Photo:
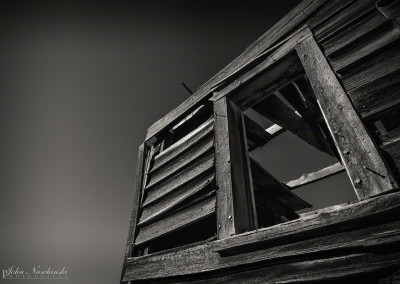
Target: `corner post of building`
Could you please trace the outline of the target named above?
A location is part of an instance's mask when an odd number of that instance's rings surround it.
[[[136,233],[136,228],[141,199],[142,197],[142,184],[144,175],[144,171],[146,156],[146,147],[144,143],[139,146],[138,153],[138,160],[136,172],[136,178],[134,191],[133,198],[133,203],[131,213],[130,225],[128,233],[127,242],[123,266],[123,270],[121,276],[121,284],[122,282],[122,278],[125,273],[127,259],[131,257],[134,249],[134,240]]]
[[[246,134],[245,132],[243,115],[241,109],[236,105],[226,96],[214,102],[215,136],[215,150],[216,154],[215,161],[217,196],[216,212],[217,216],[217,225],[218,239],[223,239],[236,234],[256,229],[257,227],[257,221],[251,177],[250,164],[248,155]]]
[[[305,70],[315,94],[317,101],[327,124],[356,193],[359,199],[364,199],[397,189],[398,185],[396,181],[367,131],[361,120],[350,99],[338,80],[336,76],[310,31],[310,36],[297,45],[296,50]]]

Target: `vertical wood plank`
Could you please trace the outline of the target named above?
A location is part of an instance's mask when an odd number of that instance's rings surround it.
[[[216,155],[215,159],[217,194],[217,223],[218,239],[224,239],[232,235],[255,229],[257,225],[256,220],[253,189],[252,188],[250,168],[247,150],[246,139],[242,112],[238,106],[225,97],[219,100],[214,102],[215,132],[215,145]]]
[[[133,198],[133,203],[132,207],[130,223],[124,260],[122,273],[121,276],[121,282],[123,276],[125,273],[127,259],[131,257],[133,249],[134,243],[134,239],[136,232],[136,227],[138,219],[138,213],[140,205],[141,199],[142,185],[144,174],[144,169],[146,157],[146,152],[145,145],[141,144],[138,151],[138,162],[136,172],[136,178],[134,191]]]
[[[356,193],[359,199],[363,199],[380,194],[384,192],[396,189],[398,185],[389,169],[385,163],[359,117],[352,104],[313,37],[310,37],[299,44],[296,49],[317,98],[322,114],[323,114]]]

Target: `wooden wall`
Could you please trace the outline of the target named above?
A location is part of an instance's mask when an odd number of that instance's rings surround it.
[[[122,281],[149,282],[249,283],[297,283],[320,282],[328,280],[339,283],[346,281],[354,283],[377,283],[400,269],[400,193],[390,193],[352,204],[343,204],[301,215],[298,219],[263,229],[216,241],[207,241],[125,260]],[[167,128],[194,108],[196,104],[207,99],[222,85],[230,85],[244,69],[248,70],[256,65],[260,56],[274,46],[278,46],[304,25],[308,26],[359,115],[392,171],[397,172],[400,168],[400,115],[397,111],[400,106],[400,38],[399,19],[400,1],[354,0],[321,0],[317,1],[305,1],[252,45],[241,55],[203,86],[192,96],[149,129],[146,141]],[[139,227],[139,241],[142,236]],[[154,230],[149,236],[158,233]],[[137,221],[144,223],[145,219]]]
[[[362,1],[333,1],[331,5],[335,6],[340,2],[347,2],[337,14],[327,18],[323,24],[312,27],[315,37],[322,48],[326,56],[363,120],[368,125],[370,121],[378,121],[381,115],[399,107],[400,103],[400,27],[390,16],[385,7],[392,3],[389,11],[396,12],[400,7],[399,1],[386,1],[364,0]],[[398,169],[400,168],[399,150],[400,146],[400,114],[397,110],[397,123],[395,122],[395,128],[375,138],[376,142],[388,155],[390,162],[394,162]],[[331,9],[328,4],[325,9]],[[311,27],[314,21],[310,19]],[[325,13],[323,9],[318,13]]]

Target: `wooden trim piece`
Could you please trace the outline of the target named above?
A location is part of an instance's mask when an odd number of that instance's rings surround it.
[[[145,207],[142,212],[138,226],[141,226],[153,221],[155,219],[167,213],[171,210],[175,208],[190,198],[207,188],[215,179],[215,173],[211,173],[189,184],[181,189],[174,192],[168,195],[164,198],[158,202],[151,206]]]
[[[306,258],[302,261],[258,268],[250,271],[240,271],[236,273],[196,282],[197,283],[217,284],[240,283],[293,283],[323,283],[333,281],[337,283],[376,283],[368,281],[375,280],[374,273],[378,273],[386,269],[397,269],[400,267],[399,263],[400,253],[391,253],[384,255],[369,253],[358,253],[321,259],[307,260]]]
[[[316,131],[308,124],[304,121],[302,117],[297,114],[288,106],[279,99],[274,95],[272,95],[252,107],[255,111],[281,126],[290,131],[306,142],[314,147],[319,150],[327,153],[331,155],[334,155],[327,141],[322,138],[322,134],[318,135]]]
[[[302,42],[296,48],[312,86],[321,110],[337,147],[342,160],[345,166],[356,193],[359,199],[363,199],[389,191],[396,189],[398,186],[392,174],[379,153],[376,147],[357,114],[348,97],[339,82],[327,61],[314,39],[311,37]]]
[[[142,207],[147,206],[155,202],[166,195],[195,180],[202,175],[211,170],[214,166],[214,153],[209,153],[209,154],[196,161],[196,162],[187,167],[171,176],[166,180],[159,184],[151,188],[146,188],[144,189],[147,194],[144,200]]]
[[[166,217],[161,220],[144,227],[140,228],[138,235],[135,241],[136,245],[142,244],[149,241],[157,238],[187,226],[207,217],[214,213],[215,213],[215,196],[204,201],[198,203],[190,207],[184,209]]]
[[[166,180],[172,175],[188,166],[211,151],[214,145],[214,139],[213,135],[211,135],[203,141],[189,149],[183,155],[169,163],[164,164],[164,166],[160,168],[160,166],[156,171],[152,171],[150,175],[150,181],[146,187],[147,190],[154,187],[161,182]]]
[[[235,104],[225,97],[214,103],[215,127],[215,159],[217,198],[217,213],[218,235],[219,239],[230,237],[231,235],[255,229],[257,226],[253,192],[248,157],[246,139],[243,120],[243,115],[241,111]]]
[[[377,9],[387,18],[393,21],[395,25],[399,28],[400,28],[400,1],[396,0],[378,0],[376,4]]]
[[[339,162],[332,165],[315,172],[307,174],[303,174],[300,178],[290,181],[284,183],[292,190],[296,188],[316,182],[322,179],[324,179],[343,172],[346,170],[344,166]]]
[[[128,267],[124,277],[124,281],[189,275],[196,273],[205,273],[216,272],[226,269],[238,269],[241,265],[249,269],[249,265],[267,261],[271,263],[290,263],[313,254],[321,256],[324,252],[330,252],[331,257],[336,256],[332,251],[365,252],[369,248],[379,248],[379,244],[393,247],[393,241],[400,242],[399,220],[400,206],[400,193],[393,193],[350,204],[344,204],[304,214],[298,219],[263,229],[242,234],[222,240],[193,245],[183,248],[174,249],[128,260]],[[382,224],[386,217],[386,223],[396,219],[395,223]],[[399,255],[395,260],[399,265]],[[385,255],[384,259],[391,259]]]
[[[142,182],[144,174],[144,167],[146,156],[145,144],[140,144],[138,152],[138,161],[136,171],[136,177],[135,186],[133,194],[133,199],[132,206],[130,223],[124,260],[122,275],[125,273],[127,259],[131,257],[134,247],[134,240],[136,233],[138,219],[138,215],[140,206],[141,198],[142,186]]]
[[[313,13],[330,0],[306,0],[303,1],[291,11],[248,48],[238,57],[211,79],[202,86],[189,98],[180,105],[150,127],[147,132],[146,141],[147,141],[179,119],[192,108],[212,93],[215,84],[221,81],[232,73],[241,68],[251,61],[261,53],[273,45],[284,36],[287,35],[308,18]]]
[[[213,131],[214,123],[213,117],[200,126],[186,136],[179,140],[169,147],[154,157],[154,164],[150,172],[150,173],[158,169],[167,163],[175,159],[180,155],[199,142],[203,139]]]
[[[261,166],[258,162],[251,158],[250,157],[250,162],[252,175],[254,186],[255,191],[260,191],[272,201],[276,201],[280,203],[285,205],[292,210],[295,211],[311,207],[312,206],[300,198],[289,190],[286,185],[280,182]]]
[[[267,143],[274,137],[264,129],[256,122],[251,119],[248,116],[244,115],[244,120],[246,132],[246,135],[248,139],[248,148],[250,152],[256,148],[264,146]]]

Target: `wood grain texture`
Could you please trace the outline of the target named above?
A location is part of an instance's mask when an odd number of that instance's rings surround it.
[[[328,1],[317,10],[314,15],[307,20],[307,24],[311,29],[315,29],[322,28],[327,25],[328,27],[330,22],[337,16],[341,14],[342,12],[347,10],[355,1],[353,0],[335,0],[333,1]]]
[[[196,283],[290,283],[322,283],[330,281],[334,281],[342,283],[367,283],[371,280],[376,280],[375,277],[370,275],[371,273],[378,272],[384,269],[395,269],[399,268],[399,261],[400,253],[394,253],[382,256],[382,255],[370,253],[361,253],[322,259],[310,260],[259,268],[251,271],[247,271],[195,282]]]
[[[339,162],[332,165],[315,172],[307,174],[303,174],[300,178],[290,181],[284,183],[291,189],[291,190],[305,185],[310,184],[329,177],[343,172],[346,170],[344,166]]]
[[[177,190],[161,199],[156,203],[147,207],[143,208],[142,214],[138,225],[141,226],[153,221],[163,215],[167,213],[184,202],[206,189],[209,185],[213,183],[215,179],[215,173],[211,173],[204,176],[182,188]]]
[[[204,139],[204,138],[212,133],[214,125],[213,119],[211,118],[199,127],[181,139],[176,142],[172,145],[154,157],[154,164],[150,172],[150,173],[158,169],[163,166],[167,163],[175,159],[189,149]]]
[[[342,75],[346,73],[346,70],[351,70],[352,67],[358,64],[368,56],[371,56],[379,50],[385,47],[396,40],[400,37],[400,30],[392,26],[384,30],[374,36],[369,36],[368,40],[364,41],[358,45],[354,46],[350,49],[343,51],[339,55],[335,57],[331,57],[331,64],[333,68],[338,74]]]
[[[338,31],[330,37],[325,40],[318,42],[323,46],[325,55],[329,57],[330,55],[334,56],[342,50],[348,46],[354,46],[355,42],[359,42],[366,38],[368,38],[370,34],[374,34],[387,24],[387,19],[381,15],[378,11],[373,11],[362,17],[356,16],[356,20],[347,24],[344,28]]]
[[[143,203],[142,207],[148,206],[166,195],[178,189],[188,183],[196,179],[207,172],[212,170],[214,166],[214,153],[210,153],[205,156],[201,158],[194,163],[180,171],[177,172],[161,183],[147,190],[145,189],[146,196]]]
[[[349,91],[349,95],[351,98],[356,108],[360,113],[363,118],[366,118],[376,114],[386,109],[394,106],[400,104],[400,69],[396,71],[385,76],[379,77],[367,84],[355,89]]]
[[[383,52],[351,70],[351,72],[341,79],[346,90],[349,91],[367,84],[379,78],[387,75],[394,72],[399,69],[400,53],[400,46],[397,41],[389,47]]]
[[[147,279],[152,279],[161,277],[180,276],[196,273],[216,272],[229,268],[234,270],[244,265],[249,269],[249,265],[267,261],[272,264],[285,262],[289,264],[305,257],[308,259],[323,255],[336,256],[333,251],[351,253],[363,253],[370,252],[369,247],[373,249],[385,244],[393,248],[393,240],[399,243],[399,222],[379,225],[386,216],[398,220],[400,209],[400,193],[394,193],[351,204],[346,204],[301,215],[300,219],[218,241],[204,243],[133,259],[129,259],[127,272],[124,276],[124,280]],[[398,255],[395,260],[399,264],[399,259]],[[251,249],[255,244],[258,249]],[[221,253],[227,255],[222,257]],[[311,256],[314,252],[316,256]]]
[[[250,173],[246,139],[242,112],[235,104],[225,97],[214,102],[215,126],[215,161],[217,196],[217,213],[218,235],[219,239],[230,237],[231,235],[255,229],[257,227],[254,201],[254,197]]]
[[[213,150],[214,142],[214,138],[212,134],[210,135],[200,142],[189,149],[177,159],[174,159],[172,162],[164,164],[160,169],[160,167],[156,170],[151,172],[150,177],[150,181],[146,187],[146,190],[152,188],[161,182],[165,180],[170,176],[179,171],[185,168],[190,166],[190,164],[194,162]]]
[[[359,199],[367,198],[384,192],[393,190],[398,187],[396,182],[377,149],[353,107],[349,99],[314,39],[311,37],[303,42],[296,48],[311,83],[323,114],[347,171],[354,188]]]
[[[215,212],[215,197],[213,197],[198,203],[190,207],[184,209],[166,217],[149,225],[140,228],[138,235],[135,241],[135,244],[138,245],[157,238],[164,235],[189,225],[193,223],[209,216]]]
[[[131,257],[132,255],[134,243],[134,239],[136,235],[137,230],[136,226],[138,221],[138,215],[140,207],[142,187],[142,183],[144,172],[144,166],[146,157],[145,146],[144,144],[140,144],[138,152],[138,161],[136,171],[136,175],[135,186],[133,194],[133,198],[131,214],[130,222],[126,247],[123,268],[122,275],[124,274],[126,267],[126,263],[127,259]]]
[[[274,202],[275,201],[285,205],[292,210],[295,211],[311,207],[308,203],[303,200],[290,191],[288,187],[280,182],[274,177],[266,170],[256,161],[250,157],[250,162],[255,193],[259,191],[263,193],[264,198],[268,198]]]
[[[302,23],[313,13],[329,0],[304,0],[263,35],[255,42],[251,45],[238,57],[216,75],[199,88],[195,93],[180,105],[154,124],[149,128],[146,137],[146,142],[158,133],[169,126],[174,122],[181,118],[203,100],[211,95],[213,85],[221,81],[235,71],[240,69],[256,57],[265,50],[272,46],[283,37],[295,29],[298,25]],[[323,14],[320,18],[326,17]]]
[[[334,34],[339,30],[343,29],[343,27],[347,25],[353,21],[357,18],[375,9],[375,4],[376,0],[363,0],[361,1],[343,1],[349,4],[344,9],[337,13],[322,25],[316,28],[312,28],[314,32],[315,36],[318,41],[321,41],[329,37]]]
[[[248,148],[250,152],[256,148],[264,146],[267,143],[274,137],[264,129],[257,123],[245,115],[244,116],[244,120],[246,132],[246,134],[248,141]]]

